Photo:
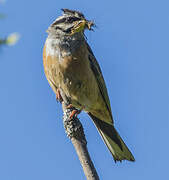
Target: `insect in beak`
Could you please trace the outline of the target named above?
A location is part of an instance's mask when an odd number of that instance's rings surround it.
[[[88,21],[84,19],[83,20],[75,22],[73,27],[71,29],[71,33],[68,35],[72,35],[78,32],[82,31],[86,28],[92,31],[93,31],[92,26],[96,26],[95,25],[93,21]]]
[[[93,21],[87,21],[86,19],[86,25],[89,30],[93,31],[93,28],[91,27],[96,27],[96,26]]]

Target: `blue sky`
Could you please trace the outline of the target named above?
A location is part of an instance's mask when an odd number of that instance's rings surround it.
[[[88,148],[96,168],[101,179],[108,180],[114,179],[123,180],[134,180],[151,179],[156,180],[169,178],[168,172],[169,150],[168,134],[169,124],[169,28],[169,1],[165,0],[146,0],[138,1],[134,0],[104,1],[89,0],[81,1],[73,0],[69,1],[63,0],[59,2],[55,0],[39,1],[8,0],[5,4],[0,5],[0,12],[7,14],[7,18],[0,21],[0,37],[5,36],[12,32],[20,32],[21,38],[17,45],[12,47],[3,47],[0,51],[0,130],[0,179],[7,180],[34,180],[79,179],[77,180],[85,179],[82,169],[71,143],[66,136],[64,130],[62,123],[62,110],[60,104],[56,102],[54,94],[50,88],[43,72],[42,55],[43,46],[47,35],[45,31],[48,27],[61,13],[60,8],[68,8],[82,11],[88,19],[94,20],[97,25],[95,32],[86,32],[89,43],[101,67],[107,86],[109,94],[116,127],[126,143],[134,154],[136,161],[135,163],[125,162],[115,164],[110,154],[88,116],[84,112],[79,116],[83,124],[88,142]]]

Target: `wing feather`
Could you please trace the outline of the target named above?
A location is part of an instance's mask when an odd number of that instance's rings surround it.
[[[113,119],[111,109],[110,102],[107,90],[104,79],[102,74],[101,69],[91,49],[89,45],[86,43],[88,51],[89,51],[88,60],[89,58],[91,68],[96,78],[97,83],[100,91],[100,93],[104,101],[110,116],[113,122]]]

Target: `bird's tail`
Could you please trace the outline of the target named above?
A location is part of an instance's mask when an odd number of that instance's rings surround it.
[[[92,119],[98,130],[104,141],[114,158],[115,162],[118,161],[127,160],[131,161],[135,161],[135,160],[132,154],[116,130],[113,125],[111,125],[101,120],[100,120],[94,116],[90,113],[89,114],[89,115]]]

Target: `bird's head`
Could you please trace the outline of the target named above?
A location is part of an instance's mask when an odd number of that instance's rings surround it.
[[[95,25],[93,21],[87,21],[83,14],[77,11],[66,9],[62,9],[63,13],[63,15],[57,18],[50,26],[47,31],[48,32],[50,33],[51,32],[63,33],[70,36],[75,34],[76,33],[81,32],[83,33],[85,29],[92,30],[93,30],[92,27],[93,26]]]

